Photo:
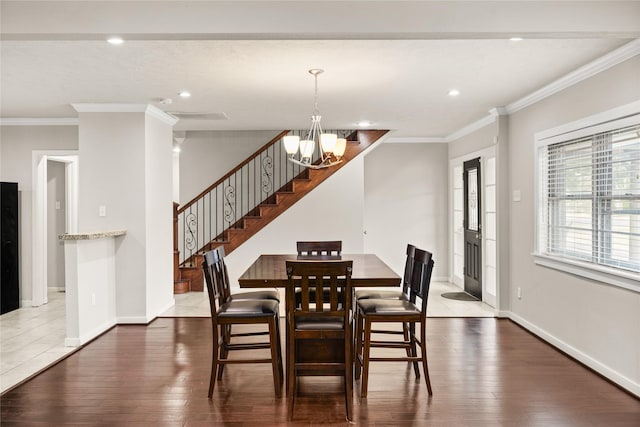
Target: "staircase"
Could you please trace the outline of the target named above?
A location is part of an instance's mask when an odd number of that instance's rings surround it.
[[[289,133],[303,135],[303,131],[284,131],[191,201],[180,208],[174,207],[174,293],[204,290],[201,265],[203,253],[219,246],[224,246],[225,253],[229,254],[354,158],[368,148],[386,134],[388,130],[376,130],[340,131],[331,131],[347,138],[347,144],[342,163],[325,169],[310,169],[293,164],[286,160],[287,156],[282,147],[281,138]]]

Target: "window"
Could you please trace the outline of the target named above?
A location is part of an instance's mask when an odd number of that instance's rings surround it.
[[[574,131],[562,131],[557,135],[538,139],[537,150],[538,196],[537,255],[569,263],[576,266],[637,279],[640,271],[640,113],[619,119],[581,127]]]

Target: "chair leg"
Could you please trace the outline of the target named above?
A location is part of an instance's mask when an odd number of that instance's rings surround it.
[[[218,366],[218,349],[219,345],[218,342],[218,326],[214,325],[212,329],[213,330],[212,349],[212,360],[211,369],[210,382],[208,394],[208,398],[211,399],[213,394],[216,378],[216,373]]]
[[[362,369],[361,392],[361,397],[367,397],[368,387],[369,362],[370,352],[371,330],[371,321],[362,315],[364,324],[364,342],[362,350]]]
[[[229,353],[228,346],[230,344],[231,336],[231,325],[224,325],[220,325],[221,342],[220,345],[220,359],[224,359],[228,358]],[[217,379],[221,381],[222,377],[225,365],[223,364],[218,367]]]
[[[402,325],[404,341],[409,344],[406,349],[407,358],[412,356],[410,346],[411,340],[409,331],[409,327],[407,322],[403,322]]]
[[[292,421],[293,419],[293,411],[295,402],[296,390],[297,381],[295,377],[295,374],[291,375],[290,376],[290,381],[289,379],[290,384],[288,400],[288,421]]]
[[[420,333],[421,341],[421,354],[422,358],[425,381],[428,389],[428,393],[431,397],[432,393],[432,389],[429,374],[427,361],[426,346],[426,337],[425,324],[424,319],[421,323],[421,335]]]
[[[278,362],[279,372],[281,384],[285,383],[284,382],[283,362],[282,355],[281,341],[280,326],[280,322],[279,315],[276,315],[276,319],[275,322],[276,326],[277,342]]]
[[[417,342],[415,334],[415,322],[409,323],[410,349],[409,347],[411,357],[417,357],[417,351],[416,342]],[[420,379],[420,373],[419,368],[418,361],[414,361],[413,364],[416,379]]]
[[[270,341],[270,346],[274,384],[275,393],[277,397],[281,397],[282,380],[281,379],[281,369],[278,340],[279,341],[277,322],[277,313],[274,317],[270,318],[268,322]]]
[[[293,416],[293,409],[296,390],[295,389],[296,382],[294,360],[295,362],[294,335],[294,329],[291,323],[291,314],[287,314],[287,329],[286,333],[287,339],[287,358],[286,368],[287,370],[287,381],[288,413],[288,420],[292,420]]]
[[[345,341],[345,397],[346,413],[347,421],[352,421],[353,417],[353,349],[352,338],[350,335]]]
[[[361,313],[357,312],[356,321],[356,343],[354,351],[355,371],[355,378],[356,380],[360,379],[362,367],[361,359],[362,355],[362,346],[363,342],[362,338],[363,332],[363,317]]]

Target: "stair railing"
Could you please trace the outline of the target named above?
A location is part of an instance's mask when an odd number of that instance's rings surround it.
[[[257,215],[257,207],[261,204],[275,202],[275,192],[291,190],[293,179],[307,175],[307,168],[287,161],[287,154],[283,147],[282,138],[287,135],[298,135],[303,139],[309,130],[284,130],[249,157],[202,192],[192,200],[177,210],[177,237],[179,257],[179,265],[188,264],[194,255],[215,245],[215,242],[224,241],[226,231],[232,228],[241,228],[244,216]],[[345,138],[353,132],[352,130],[326,130]],[[317,161],[317,149],[311,162]]]

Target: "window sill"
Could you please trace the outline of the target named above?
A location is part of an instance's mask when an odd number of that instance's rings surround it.
[[[599,266],[544,254],[533,253],[535,264],[561,271],[614,286],[619,287],[640,293],[640,275],[632,272],[621,271],[616,269]]]

